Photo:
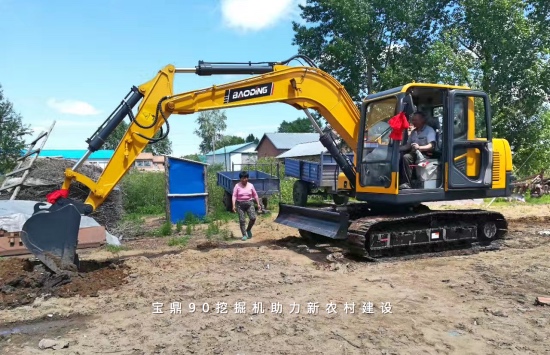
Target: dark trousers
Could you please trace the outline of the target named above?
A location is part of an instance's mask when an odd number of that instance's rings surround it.
[[[416,154],[415,154],[411,152],[409,153],[405,153],[402,157],[400,167],[400,184],[402,184],[406,183],[411,184],[412,174],[412,169],[411,165],[415,164],[416,160]]]
[[[246,230],[250,231],[256,220],[256,213],[254,203],[251,199],[250,201],[236,201],[236,205],[239,218],[239,223],[241,231],[243,236],[246,236]],[[247,228],[245,230],[246,220],[246,214],[248,213],[249,221]]]

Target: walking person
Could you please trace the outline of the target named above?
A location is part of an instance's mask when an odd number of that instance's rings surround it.
[[[249,176],[248,172],[243,171],[239,174],[240,182],[235,185],[232,196],[233,212],[238,212],[240,228],[243,236],[241,240],[245,241],[252,238],[252,234],[251,230],[256,220],[256,213],[254,205],[254,199],[258,205],[258,212],[262,212],[262,206],[255,188],[252,183],[248,182]],[[246,221],[246,217],[245,213],[248,214],[249,220],[247,228],[245,230]]]

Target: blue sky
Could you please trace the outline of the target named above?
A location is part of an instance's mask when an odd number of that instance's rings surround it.
[[[299,20],[298,0],[164,0],[144,1],[104,0],[86,1],[0,0],[0,32],[2,36],[2,54],[0,58],[0,82],[6,98],[12,102],[16,111],[22,115],[25,124],[30,124],[38,133],[56,121],[56,125],[44,149],[87,149],[85,141],[118,105],[133,85],[138,86],[154,77],[160,68],[172,63],[177,67],[194,67],[200,61],[276,61],[286,59],[297,53],[297,47],[291,45],[293,36],[291,20]],[[226,134],[246,136],[249,132],[260,137],[267,132],[274,132],[282,121],[303,117],[303,113],[282,103],[229,109],[225,111],[228,117]],[[198,152],[199,138],[192,132],[197,128],[196,115],[173,115],[169,118],[174,157]],[[175,80],[174,93],[198,89],[243,78],[242,76],[222,76],[200,77],[194,74],[178,74]]]

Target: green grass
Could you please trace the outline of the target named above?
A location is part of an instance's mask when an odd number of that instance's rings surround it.
[[[116,253],[129,249],[125,246],[123,246],[111,245],[109,244],[105,246],[105,250],[106,250],[112,253]]]
[[[184,236],[180,237],[173,237],[168,240],[168,245],[171,246],[178,246],[182,247],[186,246],[190,238],[189,236]]]
[[[545,205],[550,204],[550,195],[544,195],[538,198],[536,197],[531,197],[528,191],[524,196],[525,202],[514,200],[513,199],[509,201],[505,198],[497,198],[492,202],[491,204],[492,199],[491,198],[483,199],[486,205],[490,203],[492,207],[493,206],[502,206],[522,204],[523,205],[527,204],[528,205]]]
[[[529,196],[526,197],[526,202],[530,204],[550,204],[550,195],[544,195],[539,198],[537,198]]]

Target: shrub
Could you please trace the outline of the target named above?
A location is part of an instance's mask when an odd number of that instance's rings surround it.
[[[207,180],[208,202],[208,214],[213,214],[220,213],[225,211],[225,207],[223,203],[223,197],[225,190],[221,187],[217,185],[217,172],[224,171],[224,167],[221,163],[207,166]]]
[[[123,194],[123,207],[126,214],[161,214],[165,213],[166,196],[165,181],[165,175],[161,172],[143,172],[132,170],[125,175],[120,184]]]

